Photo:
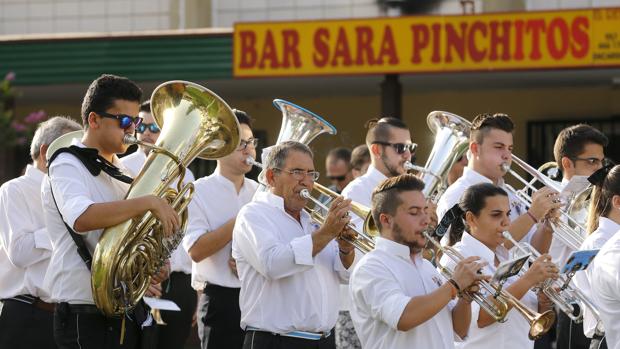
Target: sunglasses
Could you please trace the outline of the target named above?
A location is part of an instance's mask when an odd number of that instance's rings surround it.
[[[116,115],[104,112],[96,112],[96,114],[106,118],[117,119],[119,122],[121,129],[125,129],[129,128],[132,124],[136,127],[138,127],[141,123],[143,119],[144,118],[138,117],[140,116],[133,117],[128,115],[122,114],[120,114]]]
[[[346,179],[346,175],[342,175],[340,176],[327,176],[328,179],[333,181],[337,181],[340,182],[345,180]]]
[[[140,124],[136,126],[136,132],[139,133],[144,133],[147,129],[152,133],[158,133],[160,132],[160,128],[154,123],[140,123]]]
[[[402,154],[406,152],[407,150],[412,154],[416,152],[414,151],[418,148],[416,143],[392,143],[386,142],[376,141],[372,143],[374,144],[378,144],[386,146],[390,146],[394,148],[397,154]]]

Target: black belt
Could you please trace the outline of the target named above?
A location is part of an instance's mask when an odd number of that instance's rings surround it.
[[[39,309],[44,311],[53,313],[55,309],[56,303],[48,303],[43,301],[39,298],[31,295],[26,294],[24,295],[20,295],[2,300],[5,301],[13,301],[23,303],[34,306]]]
[[[64,307],[68,307],[64,309],[68,309],[70,313],[81,314],[90,314],[103,315],[103,314],[95,305],[85,304],[79,304],[59,303]]]

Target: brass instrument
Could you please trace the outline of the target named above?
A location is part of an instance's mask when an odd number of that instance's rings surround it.
[[[578,314],[574,314],[574,308],[573,303],[580,302],[590,310],[598,321],[600,323],[599,311],[593,303],[576,287],[569,284],[573,275],[568,275],[560,274],[559,280],[547,280],[539,289],[562,311],[570,318],[577,323],[583,322],[583,310],[580,306]],[[532,262],[537,259],[541,255],[534,247],[527,243],[518,243],[508,231],[504,231],[503,236],[519,249],[522,253],[529,254]]]
[[[347,238],[344,239],[352,244],[363,253],[367,253],[373,250],[375,246],[374,238],[380,235],[371,213],[370,209],[358,203],[351,202],[351,211],[349,211],[364,221],[363,228],[358,228],[353,225],[349,225],[349,229],[353,230],[356,234],[355,238],[350,240]],[[306,188],[300,192],[300,196],[304,197],[314,204],[314,207],[310,207],[306,204],[306,208],[310,214],[312,219],[319,224],[324,224],[329,207],[324,203],[312,196]],[[318,183],[314,183],[314,189],[324,196],[328,197],[331,201],[340,195]]]
[[[546,333],[551,327],[555,320],[555,313],[550,309],[542,314],[529,309],[510,293],[501,289],[501,285],[496,285],[486,281],[482,280],[479,283],[480,287],[485,290],[493,296],[494,300],[489,299],[479,292],[465,292],[470,297],[484,310],[498,322],[505,322],[507,314],[511,306],[515,309],[528,321],[530,328],[528,335],[531,340],[536,340]],[[427,240],[433,244],[440,251],[451,259],[455,264],[466,258],[452,247],[445,247],[435,240],[428,231],[424,231],[423,233]],[[448,279],[452,278],[453,271],[437,262],[436,264],[444,277]]]
[[[579,193],[563,200],[563,208],[560,210],[561,218],[550,222],[554,230],[554,238],[557,238],[567,246],[573,250],[578,250],[584,241],[585,231],[585,227],[573,217],[572,213],[577,209],[585,206],[585,201],[588,197]],[[519,200],[528,207],[532,205],[532,197],[526,192],[529,190],[536,192],[537,190],[533,184],[537,181],[543,185],[552,189],[560,193],[562,189],[559,183],[552,180],[542,173],[514,155],[512,155],[512,161],[534,178],[530,181],[526,180],[510,168],[510,164],[506,163],[502,164],[502,169],[519,181],[524,184],[524,188],[520,190],[516,190],[506,184],[506,190],[512,193]]]
[[[406,170],[415,170],[425,185],[423,192],[425,197],[436,203],[447,187],[447,175],[455,161],[467,151],[469,143],[469,132],[470,122],[458,115],[443,111],[433,111],[427,115],[427,125],[431,131],[435,136],[434,144],[430,154],[424,167],[417,166],[408,161],[404,165]]]
[[[166,199],[181,217],[182,227],[170,237],[165,237],[162,227],[153,214],[149,212],[104,230],[93,256],[91,285],[95,303],[102,312],[109,316],[124,314],[135,306],[145,293],[152,278],[181,241],[187,220],[187,208],[193,193],[193,184],[182,185],[185,168],[195,158],[215,159],[228,155],[238,147],[240,139],[238,122],[230,107],[216,94],[198,84],[182,81],[171,81],[160,85],[154,91],[151,98],[153,115],[162,132],[155,145],[141,142],[130,135],[125,136],[124,143],[136,143],[152,148],[145,164],[131,186],[125,198],[130,199],[147,195],[155,195]],[[177,180],[177,191],[168,187]]]
[[[49,161],[53,154],[58,150],[62,148],[65,148],[70,146],[74,139],[82,139],[85,133],[84,130],[79,130],[66,133],[54,140],[48,147],[46,151],[46,161]]]

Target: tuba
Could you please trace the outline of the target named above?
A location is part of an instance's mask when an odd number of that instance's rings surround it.
[[[418,172],[421,179],[425,185],[423,192],[426,198],[430,198],[435,203],[447,187],[447,175],[454,162],[467,151],[469,140],[469,131],[470,123],[465,119],[455,114],[442,111],[432,111],[427,117],[427,125],[435,137],[433,148],[424,167],[417,166],[408,161],[404,165],[406,170],[414,170]]]
[[[54,140],[48,147],[46,154],[46,160],[47,162],[58,149],[69,147],[74,139],[82,139],[85,133],[84,130],[79,130],[66,133]]]
[[[338,132],[335,127],[318,115],[304,108],[290,102],[280,99],[275,99],[273,102],[274,106],[282,112],[283,117],[280,131],[276,143],[277,144],[287,141],[296,141],[307,145],[319,135],[325,133],[334,135]],[[263,169],[262,164],[250,156],[246,160],[247,165],[253,165]],[[264,183],[264,173],[259,174],[259,182]]]
[[[230,107],[216,94],[198,84],[182,81],[171,81],[162,84],[155,89],[151,98],[152,111],[156,122],[161,129],[161,133],[155,145],[140,142],[131,135],[125,136],[124,143],[136,143],[152,148],[144,166],[133,182],[124,199],[129,199],[147,195],[155,195],[166,199],[180,216],[182,224],[180,229],[169,237],[164,236],[162,227],[150,211],[117,225],[105,229],[94,251],[91,274],[91,285],[95,304],[104,314],[111,316],[123,314],[134,307],[144,295],[154,274],[158,271],[181,241],[187,221],[187,208],[193,194],[193,184],[182,185],[185,169],[194,158],[217,159],[233,152],[238,146],[240,139],[238,122]],[[176,191],[168,186],[178,180]]]

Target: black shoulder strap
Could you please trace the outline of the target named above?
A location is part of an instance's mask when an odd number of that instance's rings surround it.
[[[460,207],[459,204],[455,204],[451,209],[446,212],[437,226],[435,230],[434,235],[439,237],[443,237],[452,224],[458,219],[462,219],[463,211]]]
[[[62,153],[68,152],[80,160],[93,176],[98,176],[102,170],[108,174],[113,178],[126,183],[131,183],[133,179],[123,174],[119,169],[109,162],[98,155],[98,151],[95,149],[72,146],[58,149],[49,159],[47,165],[49,169],[52,162]],[[66,222],[58,206],[54,195],[52,186],[50,181],[50,189],[54,203],[63,222],[75,243],[77,247],[77,251],[79,255],[83,260],[89,270],[91,270],[92,260],[92,256],[85,243],[83,236],[76,233]]]

